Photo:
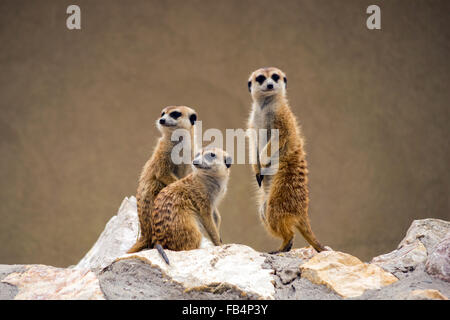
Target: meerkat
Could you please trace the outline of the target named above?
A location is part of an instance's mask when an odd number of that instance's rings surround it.
[[[281,247],[272,253],[285,252],[292,248],[294,235],[293,228],[296,227],[307,241],[319,252],[325,249],[316,238],[311,228],[308,213],[309,194],[308,185],[308,171],[304,148],[304,139],[296,118],[291,110],[286,96],[287,80],[285,73],[279,69],[271,67],[258,69],[252,73],[248,81],[248,88],[252,97],[252,110],[248,122],[248,129],[267,129],[267,140],[260,139],[256,136],[250,137],[250,141],[256,154],[256,164],[252,164],[259,188],[259,195],[258,199],[260,219],[270,234],[283,240]],[[278,129],[278,150],[270,150],[272,145],[271,129]],[[278,168],[275,174],[264,175],[264,169],[270,167],[272,159],[277,160]],[[272,151],[276,158],[268,158]]]
[[[226,192],[229,175],[229,169],[231,165],[231,159],[225,151],[217,148],[203,149],[195,157],[193,161],[193,171],[188,176],[169,185],[160,192],[154,202],[151,221],[152,239],[152,246],[157,249],[168,265],[169,261],[162,248],[176,251],[198,249],[203,236],[208,236],[214,245],[221,245],[222,241],[219,234],[218,224],[214,216],[214,212],[218,212],[217,207]]]
[[[179,141],[172,141],[172,134],[175,129],[185,129],[189,131],[191,139],[191,156],[194,149],[194,126],[197,119],[197,113],[191,108],[184,106],[170,106],[163,109],[160,118],[155,122],[158,129],[162,134],[158,141],[151,158],[147,161],[143,168],[139,179],[136,197],[137,203],[138,214],[140,225],[140,235],[137,241],[127,253],[137,252],[150,247],[151,241],[151,209],[155,198],[163,188],[184,177],[189,173],[191,167],[190,163],[175,165],[171,158],[171,153],[174,145],[179,143]]]

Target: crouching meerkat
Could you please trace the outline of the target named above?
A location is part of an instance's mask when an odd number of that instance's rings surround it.
[[[136,197],[137,203],[138,214],[140,225],[140,237],[127,253],[134,253],[150,247],[152,241],[151,236],[152,234],[150,221],[151,217],[151,209],[155,198],[163,188],[184,177],[190,172],[191,164],[189,163],[176,165],[171,158],[171,154],[173,147],[180,141],[172,141],[171,137],[175,129],[185,129],[189,131],[191,140],[191,160],[194,147],[194,125],[197,119],[197,113],[191,108],[184,106],[170,106],[163,109],[160,117],[156,122],[156,126],[162,135],[159,139],[151,157],[146,163],[143,168],[139,179]]]
[[[259,188],[259,212],[261,220],[270,234],[283,240],[281,247],[273,253],[289,251],[293,244],[294,233],[292,228],[296,227],[307,241],[311,245],[319,252],[326,249],[319,242],[312,231],[308,214],[309,193],[307,185],[308,180],[307,176],[308,172],[305,156],[303,136],[296,119],[289,106],[286,94],[287,80],[286,76],[281,70],[272,67],[259,69],[253,72],[248,81],[248,88],[251,94],[253,102],[248,124],[249,129],[267,129],[267,140],[259,139],[259,134],[250,137],[250,142],[255,154],[256,164],[252,165]],[[264,175],[264,168],[268,168],[274,158],[269,158],[271,154],[276,154],[278,169],[274,175]],[[278,144],[279,150],[270,150],[272,142],[271,129],[279,129]]]
[[[215,246],[222,243],[219,233],[218,225],[215,220],[214,214],[217,210],[217,206],[226,193],[229,176],[229,169],[231,165],[231,159],[226,152],[217,148],[203,150],[196,155],[193,161],[193,172],[184,178],[169,185],[160,192],[154,202],[151,221],[152,239],[152,246],[156,248],[169,265],[169,261],[162,248],[176,251],[198,249],[203,236],[209,237]]]

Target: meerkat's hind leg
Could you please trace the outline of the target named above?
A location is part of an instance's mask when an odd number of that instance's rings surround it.
[[[280,248],[276,251],[269,252],[270,254],[274,254],[282,252],[286,252],[290,251],[293,245],[294,233],[292,229],[291,223],[291,219],[283,218],[279,217],[278,220],[274,219],[270,219],[271,215],[269,215],[269,228],[272,234],[283,239],[283,242]]]

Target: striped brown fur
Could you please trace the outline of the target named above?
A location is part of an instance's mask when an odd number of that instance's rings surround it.
[[[214,214],[219,202],[226,192],[229,173],[229,169],[225,163],[228,155],[219,148],[203,150],[193,161],[203,159],[203,164],[196,164],[192,173],[182,179],[175,182],[163,189],[155,199],[152,214],[152,248],[158,244],[167,249],[178,251],[195,249],[199,248],[203,236],[209,237],[215,246],[221,244],[218,226],[215,221]],[[206,154],[214,154],[214,159],[207,158]],[[201,233],[203,229],[207,234]]]

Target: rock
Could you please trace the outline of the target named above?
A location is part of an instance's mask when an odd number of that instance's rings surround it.
[[[448,300],[448,298],[442,294],[442,293],[437,290],[432,289],[429,289],[425,290],[413,290],[406,298],[406,300]]]
[[[139,224],[137,212],[136,198],[132,196],[129,198],[125,197],[118,211],[117,215],[112,217],[108,222],[104,230],[94,245],[75,267],[75,269],[94,269],[103,268],[109,265],[117,258],[125,254],[137,240],[139,231]]]
[[[439,243],[435,246],[429,255],[426,264],[426,272],[434,277],[445,281],[450,282],[450,231],[445,238]]]
[[[348,254],[336,251],[322,251],[301,266],[301,276],[316,284],[323,284],[336,292],[343,297],[355,297],[359,296],[369,289],[379,289],[398,281],[396,277],[376,265],[363,263],[359,259]]]
[[[252,295],[259,298],[266,299],[273,299],[275,291],[273,283],[273,270],[263,268],[265,258],[258,252],[244,245],[231,244],[213,247],[180,252],[165,250],[170,262],[168,266],[155,249],[142,251],[138,253],[125,255],[114,262],[113,265],[119,261],[132,260],[138,259],[155,268],[159,269],[166,278],[183,286],[186,291],[214,291],[221,288],[235,288],[247,295]]]
[[[377,265],[381,267],[385,270],[391,273],[400,278],[402,277],[404,273],[410,272],[416,269],[418,265],[425,264],[427,257],[427,251],[424,245],[419,240],[415,240],[413,243],[407,244],[400,248],[389,253],[382,255],[376,257],[372,259],[371,263]]]
[[[0,265],[0,299],[285,299],[336,299],[445,299],[450,296],[449,273],[450,222],[434,219],[417,220],[413,222],[406,236],[397,249],[389,253],[373,258],[370,265],[348,254],[331,250],[318,253],[311,247],[294,249],[287,253],[271,254],[257,252],[246,245],[230,244],[215,247],[207,238],[203,238],[201,249],[177,252],[165,250],[171,262],[168,266],[155,249],[132,254],[125,254],[138,238],[139,226],[135,197],[124,198],[116,216],[112,217],[92,248],[78,264],[64,269],[40,265]]]
[[[308,260],[318,253],[311,245],[309,247],[293,249],[288,252],[279,253],[275,255],[271,254],[263,254],[266,258],[265,262],[268,268],[274,269],[274,274],[278,277],[282,285],[286,285],[290,283],[296,279],[296,278],[300,278],[300,265]]]
[[[232,300],[241,299],[257,299],[259,296],[246,293],[236,287],[230,286],[220,283],[214,283],[202,290],[188,290],[181,284],[172,280],[158,268],[138,259],[128,259],[117,261],[100,272],[99,279],[103,293],[107,299],[120,299],[145,300],[150,299],[154,300],[167,299],[175,300],[184,299],[198,299],[219,300],[228,299]]]
[[[16,286],[19,292],[13,298],[17,300],[60,300],[58,299],[71,300],[79,299],[88,300],[100,300],[105,299],[100,288],[99,282],[95,274],[88,270],[84,270],[64,269],[41,265],[28,265],[23,272],[13,272],[6,276],[1,282]]]
[[[264,268],[271,269],[274,271],[275,299],[288,300],[339,300],[343,298],[331,290],[324,285],[320,285],[314,284],[305,278],[301,278],[300,266],[318,253],[311,247],[292,249],[291,251],[277,254],[271,254],[263,253],[262,255],[266,258]]]
[[[416,220],[410,226],[405,237],[400,243],[397,249],[387,254],[378,256],[372,259],[371,263],[375,264],[392,273],[399,278],[407,276],[407,273],[413,271],[419,266],[424,265],[427,260],[427,253],[431,252],[436,244],[440,242],[450,230],[450,223],[446,221],[437,219],[430,219]]]
[[[297,258],[305,261],[310,259],[317,254],[317,251],[311,246],[307,246],[309,247],[299,248],[295,248],[288,252],[286,252],[278,253],[277,256],[286,257]]]
[[[424,270],[425,266],[420,264],[414,271],[408,273],[408,276],[403,278],[396,282],[390,285],[377,290],[366,290],[363,295],[351,299],[366,300],[402,300],[409,299],[409,296],[412,290],[427,290],[431,289],[440,291],[445,296],[450,296],[450,287],[447,282],[434,278],[426,273]]]
[[[407,232],[406,236],[401,242],[398,247],[399,248],[413,243],[419,239],[430,253],[434,246],[442,240],[450,230],[450,222],[438,219],[429,218],[429,219],[418,220],[414,220]]]
[[[1,282],[5,277],[12,273],[25,271],[25,266],[21,265],[0,265],[0,300],[9,300],[14,299],[18,292],[18,288],[14,285],[6,282]]]

